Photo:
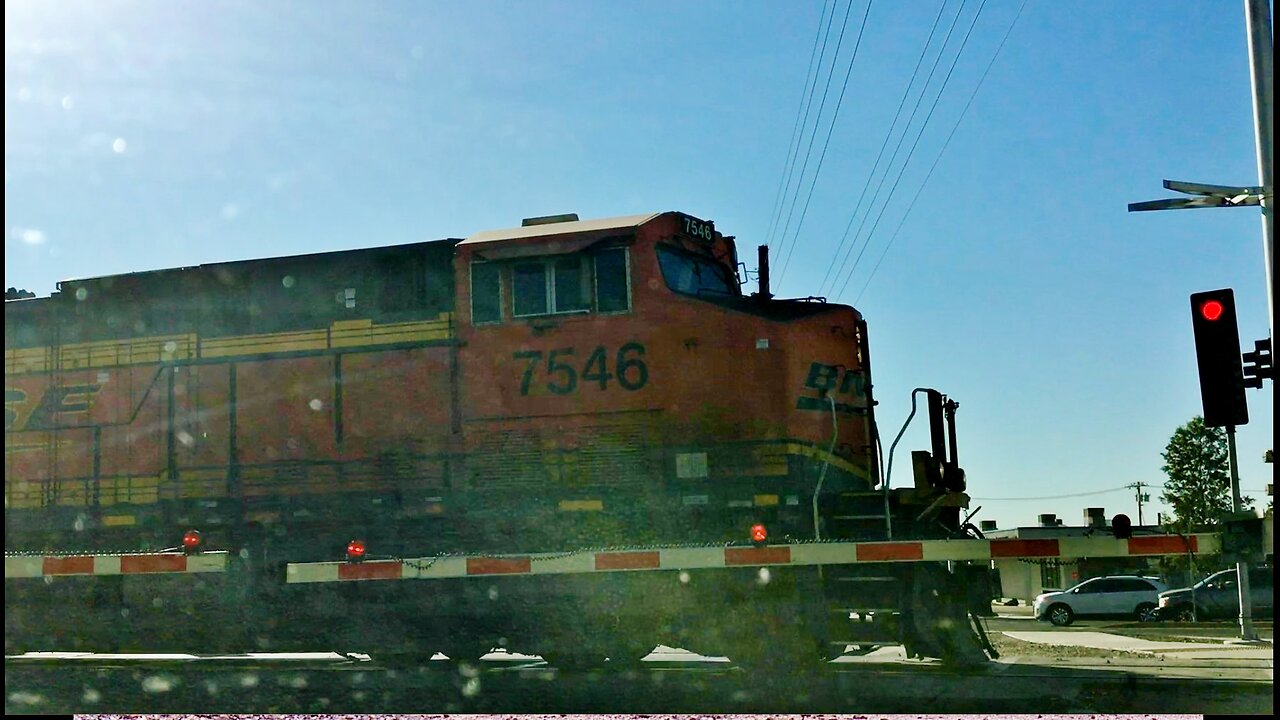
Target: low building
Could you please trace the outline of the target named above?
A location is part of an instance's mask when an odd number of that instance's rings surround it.
[[[1085,558],[1072,561],[1011,559],[993,561],[993,566],[999,573],[1001,596],[1029,603],[1038,595],[1046,591],[1066,589],[1090,578],[1109,575],[1136,575],[1162,578],[1171,587],[1184,586],[1186,577],[1163,578],[1160,557],[1114,557],[1110,558]],[[1016,539],[1023,540],[1086,537],[1100,534],[1111,535],[1111,530],[1101,508],[1087,508],[1085,512],[1085,524],[1081,526],[1066,526],[1054,514],[1039,515],[1040,525],[997,530],[993,522],[984,520],[982,530],[987,539]],[[1263,531],[1264,555],[1269,563],[1273,555],[1273,514],[1269,511],[1264,514]],[[1133,535],[1159,534],[1164,532],[1159,525],[1133,525]],[[1200,568],[1200,576],[1223,568]]]

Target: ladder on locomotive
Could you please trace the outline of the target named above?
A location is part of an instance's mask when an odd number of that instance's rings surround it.
[[[887,573],[883,565],[851,564],[824,567],[823,582],[828,610],[828,645],[836,655],[850,645],[868,649],[878,645],[896,643],[899,634],[898,625],[903,581],[897,573]],[[882,490],[842,491],[837,494],[823,537],[828,540],[883,541],[891,539],[890,513],[887,494]]]

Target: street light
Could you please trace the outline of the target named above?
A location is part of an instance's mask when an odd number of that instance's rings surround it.
[[[1256,206],[1261,205],[1265,193],[1263,188],[1254,186],[1246,187],[1215,185],[1168,180],[1163,180],[1163,186],[1167,189],[1195,196],[1190,198],[1174,198],[1131,203],[1127,206],[1130,212],[1183,209]]]

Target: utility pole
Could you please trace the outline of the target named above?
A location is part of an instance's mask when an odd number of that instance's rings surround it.
[[[1144,525],[1143,518],[1143,503],[1150,501],[1150,494],[1142,492],[1142,487],[1151,487],[1147,484],[1139,481],[1126,486],[1135,490],[1135,497],[1138,507],[1138,526]]]

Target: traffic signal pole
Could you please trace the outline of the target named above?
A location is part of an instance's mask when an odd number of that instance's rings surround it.
[[[1237,560],[1236,565],[1239,608],[1239,623],[1241,640],[1249,642],[1258,642],[1259,638],[1253,626],[1251,608],[1251,594],[1247,562]],[[1228,457],[1233,513],[1239,513],[1244,510],[1239,481],[1235,426],[1227,424],[1226,429],[1228,444]]]

